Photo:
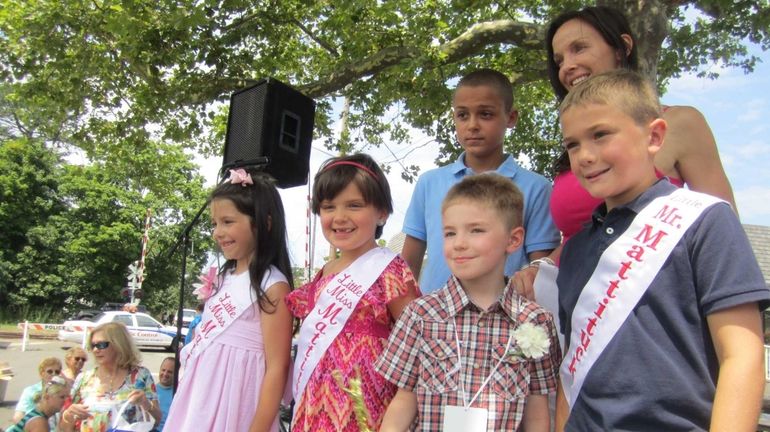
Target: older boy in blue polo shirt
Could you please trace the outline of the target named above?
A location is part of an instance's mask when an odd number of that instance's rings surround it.
[[[425,172],[419,177],[406,214],[403,228],[406,238],[401,254],[417,278],[420,276],[423,259],[427,248],[427,262],[420,281],[421,291],[426,294],[442,288],[451,274],[442,256],[441,202],[449,189],[467,175],[490,171],[494,171],[510,179],[520,190],[524,196],[524,215],[523,226],[526,232],[523,247],[509,256],[505,268],[505,274],[509,276],[531,261],[546,256],[560,244],[560,235],[551,218],[549,207],[551,188],[550,182],[541,176],[518,166],[512,156],[503,153],[503,143],[506,131],[516,124],[518,113],[513,107],[513,92],[511,84],[507,77],[499,72],[488,69],[480,69],[465,75],[458,84],[453,99],[453,115],[457,138],[464,151],[453,164]]]
[[[560,106],[563,140],[574,173],[588,193],[605,201],[593,214],[592,223],[566,243],[561,256],[558,282],[561,325],[567,338],[557,410],[557,425],[569,431],[606,430],[684,430],[755,431],[764,389],[763,350],[760,310],[767,306],[770,295],[740,222],[727,203],[706,195],[679,189],[655,175],[654,156],[663,143],[667,125],[660,117],[660,106],[653,85],[634,72],[618,70],[589,78],[571,91]]]

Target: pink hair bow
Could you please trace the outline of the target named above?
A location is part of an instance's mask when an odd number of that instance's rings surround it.
[[[196,288],[193,293],[200,301],[204,301],[208,299],[212,294],[217,285],[217,270],[218,270],[216,266],[211,266],[207,273],[199,276],[200,283],[196,283],[192,285]]]
[[[230,170],[230,184],[241,184],[244,188],[248,185],[253,185],[253,180],[250,174],[248,174],[245,170],[241,168],[241,169]]]

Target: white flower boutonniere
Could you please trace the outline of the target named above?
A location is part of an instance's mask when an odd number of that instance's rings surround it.
[[[550,347],[550,340],[546,331],[542,326],[537,326],[530,323],[523,323],[516,328],[513,332],[513,337],[515,344],[515,348],[507,353],[511,356],[534,360],[539,359],[545,355]]]

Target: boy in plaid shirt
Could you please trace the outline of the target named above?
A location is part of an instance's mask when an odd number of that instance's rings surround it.
[[[386,411],[380,431],[405,431],[416,422],[416,430],[514,431],[523,423],[527,431],[548,431],[550,424],[547,395],[556,391],[557,372],[561,356],[552,316],[538,305],[519,296],[504,275],[506,256],[521,247],[524,236],[522,221],[523,198],[517,187],[507,179],[494,173],[467,176],[451,188],[442,204],[444,255],[452,274],[444,288],[413,301],[403,312],[390,336],[388,346],[375,367],[385,378],[398,386],[399,390]]]

